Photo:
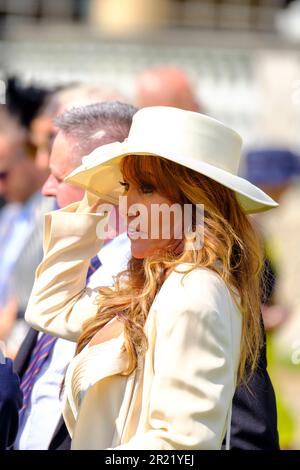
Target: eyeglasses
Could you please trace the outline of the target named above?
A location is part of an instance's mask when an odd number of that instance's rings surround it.
[[[9,172],[7,171],[0,171],[0,180],[6,180],[8,176]]]

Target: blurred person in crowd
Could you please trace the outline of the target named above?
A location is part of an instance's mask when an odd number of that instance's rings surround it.
[[[253,394],[240,390],[240,400],[235,403],[239,420],[235,425],[245,430],[237,436],[237,442],[249,439],[248,448],[259,448],[261,437],[268,448],[277,448],[276,412],[272,387],[266,378],[264,364],[259,352],[264,343],[260,321],[260,276],[256,277],[258,265],[262,264],[260,246],[246,215],[276,206],[275,202],[257,188],[236,176],[232,170],[238,166],[241,141],[236,133],[207,116],[167,107],[143,108],[136,113],[127,141],[98,149],[85,159],[84,164],[69,176],[67,180],[87,189],[86,197],[80,202],[48,216],[46,223],[44,259],[39,268],[25,318],[38,329],[77,342],[77,354],[68,367],[65,384],[64,417],[72,438],[72,449],[219,449],[226,430],[230,437],[231,406],[238,370],[241,377],[256,372]],[[89,259],[102,246],[95,228],[104,217],[95,211],[100,201],[88,192],[100,192],[103,198],[114,199],[122,184],[131,204],[142,201],[146,204],[197,201],[205,204],[206,243],[199,249],[188,250],[184,240],[140,238],[130,240],[132,257],[126,270],[117,277],[113,288],[93,289],[86,288],[86,275]],[[242,284],[248,290],[243,311],[247,318],[239,316],[239,308],[227,292],[228,277],[243,297]],[[238,230],[238,244],[221,249],[223,242],[233,243],[228,234]],[[229,266],[244,265],[225,276],[223,269],[228,266],[228,253],[233,256]],[[131,221],[141,214],[128,208],[124,215]],[[251,361],[244,360],[247,347],[252,348]],[[174,266],[183,268],[185,262],[189,264],[188,275],[185,270],[174,271]],[[222,171],[216,159],[218,148],[222,155]],[[216,211],[220,212],[224,224],[218,225]],[[225,217],[232,230],[225,229]],[[253,417],[248,410],[257,407]],[[105,193],[100,183],[105,180]],[[204,256],[206,269],[201,265]],[[263,374],[257,367],[263,365]],[[226,303],[226,316],[222,311]],[[241,222],[243,229],[236,229]],[[216,230],[223,234],[216,237]],[[120,171],[124,179],[120,182]]]
[[[145,70],[139,75],[136,81],[136,102],[138,107],[157,106],[172,106],[187,110],[194,111],[203,112],[201,105],[189,79],[183,70],[179,68],[171,66],[157,66]]]
[[[29,140],[25,122],[28,126],[27,120],[22,121],[22,116],[26,114],[24,110],[18,114],[16,110],[19,96],[10,95],[11,91],[8,87],[7,96],[10,106],[6,106],[1,109],[0,122],[0,194],[7,203],[0,212],[0,263],[1,267],[0,282],[0,340],[7,340],[7,352],[9,356],[13,357],[28,328],[23,319],[24,310],[21,299],[25,289],[25,284],[29,285],[27,292],[27,301],[33,283],[34,271],[42,256],[42,231],[41,226],[43,214],[54,207],[52,202],[42,196],[40,190],[48,175],[48,170],[37,167],[35,160],[35,148]],[[20,259],[23,267],[21,283],[16,282],[15,276]],[[24,103],[24,95],[18,104],[21,108]],[[28,93],[32,94],[32,87]],[[37,109],[36,102],[33,107]]]
[[[56,116],[62,113],[62,112],[71,108],[105,101],[118,101],[125,102],[125,96],[115,89],[110,87],[99,84],[78,84],[80,85],[75,85],[62,90],[51,100],[52,112]],[[50,102],[49,107],[50,109]]]
[[[57,91],[48,97],[44,105],[39,112],[31,122],[30,127],[30,139],[37,148],[36,163],[42,168],[49,168],[49,158],[53,141],[57,131],[54,124],[54,119],[65,111],[73,107],[83,106],[105,101],[115,101],[126,102],[125,97],[117,91],[111,88],[100,85],[91,85],[77,84],[79,85],[69,86]]]
[[[299,241],[299,232],[296,227],[295,221],[297,217],[298,208],[291,214],[290,221],[293,223],[287,224],[286,217],[287,208],[286,197],[294,186],[295,181],[299,180],[300,170],[300,161],[299,156],[287,148],[273,147],[264,147],[250,150],[246,153],[245,164],[246,177],[254,184],[258,186],[280,204],[275,218],[268,214],[258,214],[255,219],[256,224],[263,234],[266,259],[265,294],[262,305],[262,310],[265,327],[268,332],[268,361],[270,371],[275,381],[278,409],[278,423],[281,447],[287,449],[292,443],[295,430],[295,422],[292,409],[283,397],[281,384],[275,378],[274,370],[277,362],[276,355],[278,354],[274,337],[289,321],[293,299],[282,295],[282,290],[280,285],[288,283],[290,290],[290,283],[294,283],[297,287],[294,294],[298,296],[298,279],[296,265],[291,258],[298,260],[297,256]],[[283,271],[285,260],[294,267],[293,274],[287,280]],[[293,256],[286,258],[286,242]],[[298,330],[300,332],[300,320]]]
[[[75,344],[66,340],[53,338],[48,335],[39,335],[35,330],[31,329],[24,341],[15,360],[15,369],[21,377],[21,387],[24,392],[25,400],[20,415],[20,426],[16,442],[15,449],[70,449],[70,438],[61,415],[61,402],[59,398],[61,386],[67,365],[74,355],[75,351]],[[67,205],[82,199],[85,190],[65,182],[64,177],[81,164],[82,157],[101,145],[117,140],[123,141],[127,137],[132,117],[136,110],[133,106],[117,102],[104,102],[91,105],[70,108],[56,119],[55,125],[58,132],[52,147],[50,161],[50,168],[51,172],[43,188],[43,195],[55,197],[59,207],[63,208]],[[91,287],[97,287],[111,284],[113,276],[123,269],[127,262],[130,251],[128,236],[124,233],[111,240],[107,240],[100,256],[96,256],[91,260],[86,283]],[[42,354],[42,360],[38,359]]]
[[[6,103],[7,109],[11,115],[15,117],[23,129],[29,130],[33,121],[46,101],[52,96],[54,90],[32,84],[26,85],[19,79],[15,77],[10,77],[7,79],[6,90]]]
[[[54,129],[52,120],[56,115],[51,116],[48,111],[49,104],[56,100],[60,92],[58,89],[50,89],[34,85],[24,85],[18,78],[12,77],[7,80],[7,87],[6,96],[7,108],[12,115],[15,116],[21,126],[26,130],[28,142],[32,145],[35,153],[35,161],[38,167],[48,172],[49,154],[45,164],[40,165],[40,152],[45,149],[49,152],[49,146],[52,142]]]
[[[47,177],[47,173],[41,172],[35,167],[34,160],[26,139],[26,133],[6,110],[2,108],[0,118],[0,194],[8,204],[0,211],[0,236],[1,244],[0,261],[1,267],[0,290],[0,308],[4,308],[9,299],[10,291],[10,282],[12,271],[17,260],[26,241],[26,236],[29,236],[31,228],[31,217],[35,217],[33,213],[39,205],[39,198],[36,193]]]

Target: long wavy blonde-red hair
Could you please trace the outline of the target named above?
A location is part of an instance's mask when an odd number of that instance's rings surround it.
[[[129,363],[124,375],[131,373],[143,358],[148,345],[144,327],[151,305],[166,277],[182,263],[192,263],[191,269],[202,267],[210,269],[218,273],[230,290],[236,303],[236,291],[239,297],[238,305],[242,315],[241,351],[238,375],[238,381],[246,382],[256,368],[263,339],[260,310],[261,288],[261,276],[263,264],[262,244],[249,218],[239,204],[233,191],[207,177],[179,164],[156,156],[131,156],[123,157],[121,165],[124,180],[138,186],[142,184],[150,184],[162,195],[175,203],[184,204],[204,204],[204,244],[200,250],[184,249],[179,255],[168,251],[157,253],[143,260],[131,258],[126,269],[115,278],[114,288],[99,288],[99,309],[96,318],[86,322],[78,341],[77,354],[108,321],[117,316],[124,324],[125,341],[124,346],[128,353]]]

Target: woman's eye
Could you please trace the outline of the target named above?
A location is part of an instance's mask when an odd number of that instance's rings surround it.
[[[122,187],[123,187],[125,192],[128,191],[129,187],[129,183],[122,181],[119,182]]]
[[[145,194],[150,194],[154,192],[155,190],[155,188],[150,184],[142,184],[140,187],[141,192]]]

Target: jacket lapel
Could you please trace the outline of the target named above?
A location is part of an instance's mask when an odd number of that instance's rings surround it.
[[[36,343],[39,332],[31,328],[30,328],[25,338],[22,343],[17,355],[14,361],[14,371],[18,374],[21,380],[28,365],[31,355]]]
[[[49,450],[70,450],[71,446],[71,439],[66,427],[64,421],[63,417],[61,416],[50,443],[48,449]]]

